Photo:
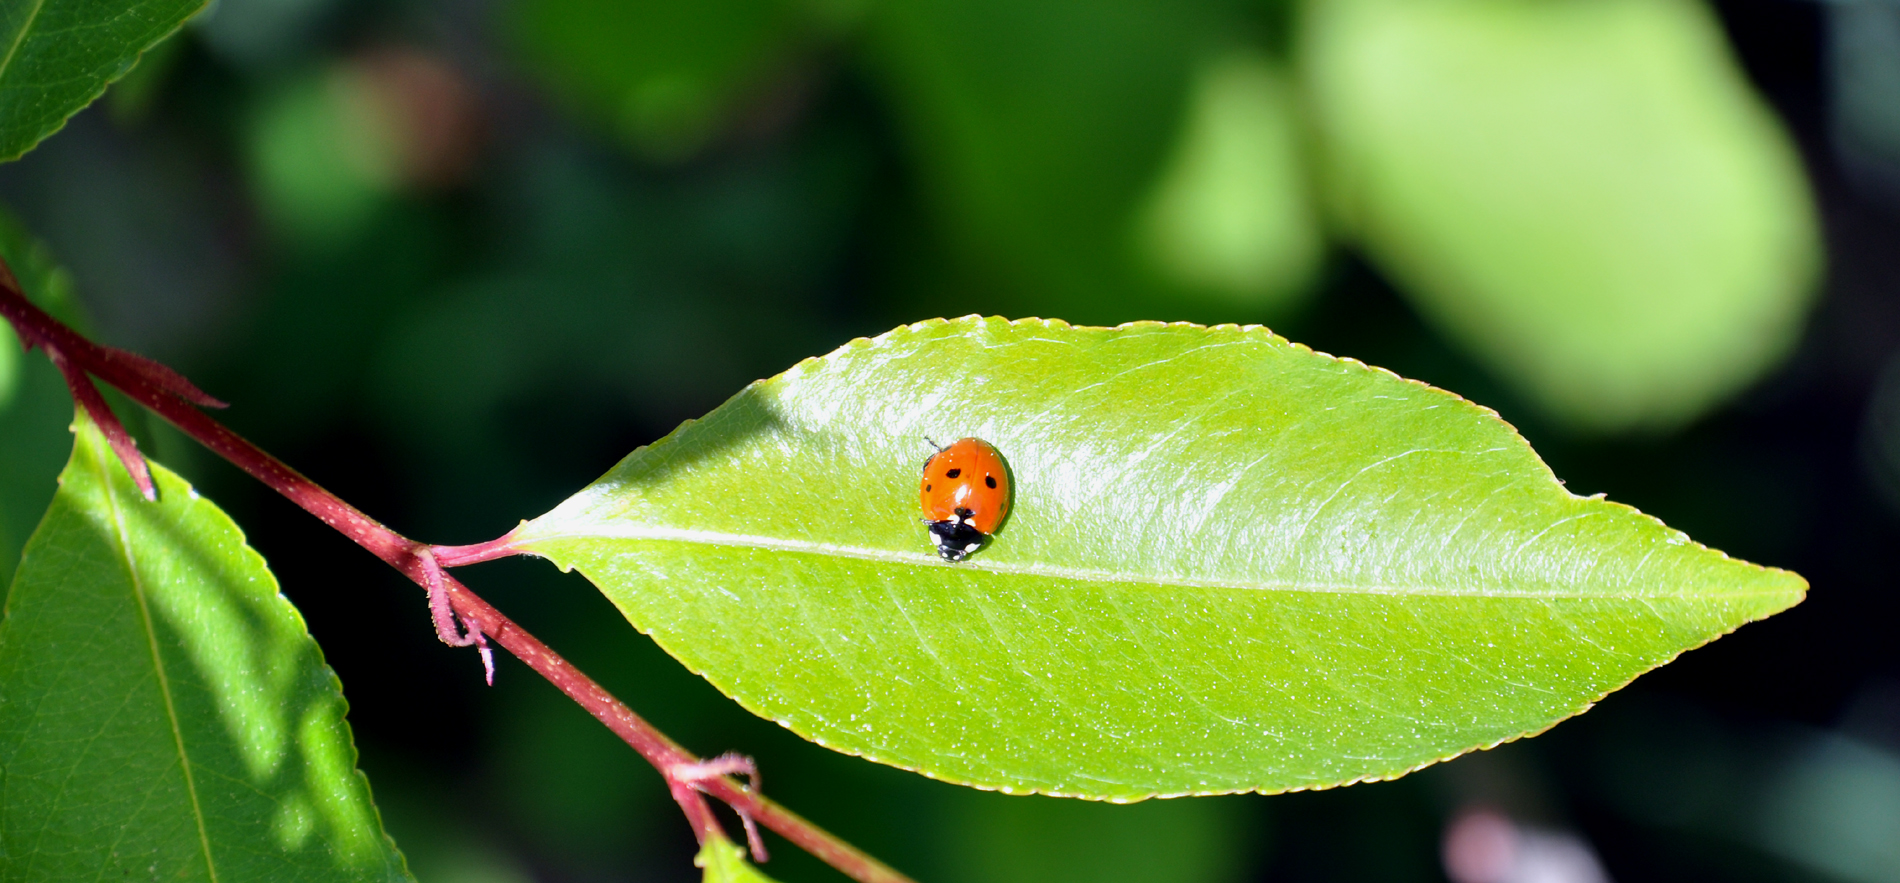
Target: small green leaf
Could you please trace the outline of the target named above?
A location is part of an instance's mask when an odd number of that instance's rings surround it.
[[[229,518],[170,471],[153,464],[160,501],[144,502],[94,426],[81,420],[71,461],[50,509],[27,547],[0,621],[0,771],[0,881],[106,879],[344,881],[409,881],[401,855],[383,831],[355,757],[338,682],[269,571]]]
[[[68,118],[102,94],[109,83],[131,70],[143,52],[169,35],[206,4],[206,0],[15,0],[0,5],[0,161],[15,159],[58,130]]]
[[[1801,600],[1801,577],[1732,560],[1625,506],[1568,494],[1528,445],[1491,411],[1388,372],[1313,352],[1260,329],[1140,323],[1109,329],[971,317],[925,322],[852,344],[746,389],[706,417],[629,456],[603,478],[518,532],[518,546],[588,575],[640,630],[748,708],[834,749],[979,787],[1123,800],[1157,795],[1290,790],[1393,777],[1442,759],[1542,730],[1680,653]],[[917,495],[925,438],[985,437],[1006,456],[1016,489],[1014,509],[989,546],[962,565],[938,560],[919,522]]]
[[[706,841],[695,859],[695,865],[704,869],[703,883],[773,883],[772,879],[761,873],[745,859],[744,850],[723,837],[715,835]]]
[[[1572,4],[1518,0],[1342,0],[1312,3],[1301,33],[1305,77],[1324,136],[1332,201],[1347,225],[1425,314],[1550,413],[1578,427],[1601,431],[1670,427],[1694,418],[1754,381],[1790,350],[1814,294],[1821,252],[1815,214],[1797,152],[1729,54],[1719,22],[1694,0],[1607,0]]]

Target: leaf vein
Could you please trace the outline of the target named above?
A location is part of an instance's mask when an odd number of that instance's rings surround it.
[[[610,529],[520,537],[515,548],[531,554],[543,554],[535,547],[564,540],[620,539],[683,543],[808,554],[922,568],[939,567],[1017,576],[1040,577],[1085,582],[1136,583],[1172,587],[1247,590],[1320,594],[1522,599],[1529,601],[1707,597],[1708,592],[1621,590],[1593,591],[1535,589],[1475,589],[1453,585],[1441,586],[1347,585],[1259,579],[1203,579],[1170,574],[1128,573],[1088,567],[990,559],[949,563],[921,553],[707,530],[636,525],[616,525]],[[1789,594],[1784,588],[1721,592],[1723,598],[1743,598]]]
[[[116,462],[107,462],[102,449],[95,449],[95,470],[103,487],[104,497],[110,509],[127,573],[148,645],[180,763],[209,878],[213,883],[217,883],[218,875],[208,836],[203,810],[196,790],[191,761],[173,701],[171,684],[164,665],[141,574],[138,570],[122,502],[112,480]]]
[[[4,80],[5,75],[36,21],[38,16],[45,6],[45,0],[35,0],[32,10],[26,16],[7,51],[5,57],[0,59],[0,80]]]

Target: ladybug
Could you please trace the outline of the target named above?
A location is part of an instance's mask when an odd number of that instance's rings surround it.
[[[978,438],[963,438],[946,447],[937,447],[937,452],[925,461],[920,489],[920,500],[925,522],[941,556],[948,561],[957,562],[980,548],[1007,516],[1011,500],[1011,487],[1004,462],[994,446]]]

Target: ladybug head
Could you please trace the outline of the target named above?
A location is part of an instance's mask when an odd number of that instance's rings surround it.
[[[955,518],[947,520],[929,523],[928,528],[940,554],[945,560],[953,562],[960,561],[981,547],[987,537],[968,523],[968,510],[959,509]]]

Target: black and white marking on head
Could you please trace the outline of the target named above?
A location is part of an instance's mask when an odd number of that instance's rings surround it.
[[[964,520],[955,519],[928,523],[928,530],[940,554],[945,560],[955,562],[961,560],[977,550],[982,546],[987,537]]]

